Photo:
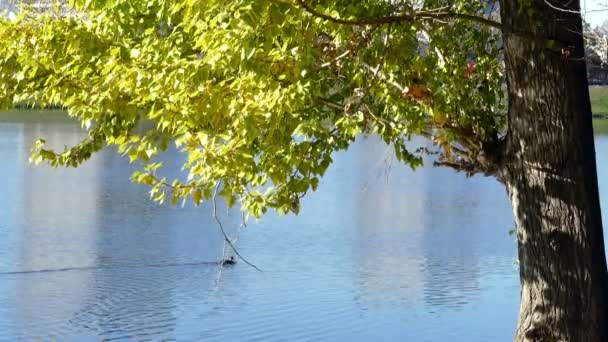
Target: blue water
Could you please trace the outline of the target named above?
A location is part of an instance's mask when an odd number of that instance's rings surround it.
[[[30,166],[28,162],[29,149],[35,138],[42,137],[59,148],[84,137],[79,125],[58,114],[19,112],[0,115],[0,270],[0,340],[119,341],[453,341],[506,341],[512,338],[517,316],[519,287],[515,239],[508,234],[514,223],[504,188],[491,178],[467,177],[449,170],[427,167],[414,172],[394,161],[386,147],[372,137],[362,138],[346,152],[335,155],[335,162],[317,190],[305,199],[300,216],[278,217],[272,213],[243,227],[240,213],[220,205],[219,216],[243,255],[264,271],[258,272],[241,261],[233,267],[221,269],[214,263],[222,257],[224,245],[209,205],[177,207],[159,206],[148,200],[147,189],[128,181],[132,166],[111,150],[103,151],[77,170]],[[170,174],[178,174],[182,155],[171,153],[165,157]],[[608,166],[608,155],[597,153],[601,175]],[[608,151],[608,138],[598,134],[598,151]],[[601,190],[606,191],[608,184],[600,176]]]

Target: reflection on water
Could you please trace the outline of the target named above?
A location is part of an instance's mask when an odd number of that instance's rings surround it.
[[[319,190],[305,199],[301,216],[278,217],[272,214],[248,225],[238,240],[240,251],[264,270],[261,274],[241,263],[220,273],[215,263],[222,255],[222,240],[208,206],[176,208],[155,205],[148,200],[146,188],[129,183],[128,177],[133,167],[110,150],[102,152],[77,170],[29,166],[27,160],[30,145],[37,137],[46,137],[50,144],[61,147],[84,137],[77,124],[57,114],[18,112],[0,115],[0,152],[3,156],[0,181],[4,194],[0,201],[0,340],[28,339],[87,340],[223,340],[235,341],[390,340],[440,341],[464,339],[475,341],[506,340],[512,335],[518,304],[518,281],[513,238],[507,234],[513,223],[504,189],[490,178],[468,178],[445,169],[426,168],[414,172],[388,159],[387,148],[373,138],[363,138],[346,152],[338,154]],[[234,232],[240,223],[240,213],[222,209],[224,224]],[[183,157],[174,152],[165,157],[169,174],[177,174]],[[598,137],[599,146],[608,144]]]

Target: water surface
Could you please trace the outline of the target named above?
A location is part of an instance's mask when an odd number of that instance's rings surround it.
[[[148,200],[147,189],[129,182],[132,165],[110,150],[102,152],[77,170],[30,166],[27,160],[32,142],[41,136],[58,148],[77,141],[84,136],[78,124],[57,113],[12,112],[0,114],[0,190],[0,341],[25,340],[94,341],[102,340],[257,341],[504,341],[510,340],[517,318],[519,284],[514,239],[508,233],[514,224],[504,188],[490,178],[468,178],[451,170],[426,167],[415,172],[394,162],[385,146],[372,137],[359,139],[348,151],[335,156],[335,162],[317,190],[305,199],[300,216],[279,217],[271,214],[240,229],[241,215],[220,205],[220,217],[232,236],[238,234],[239,251],[265,271],[260,273],[240,262],[234,267],[222,270],[213,263],[222,257],[223,243],[209,205],[177,207],[159,206]],[[600,175],[608,165],[608,138],[598,133],[597,144]],[[176,152],[165,156],[171,174],[177,174],[183,157]],[[600,177],[602,191],[608,188],[605,180]]]

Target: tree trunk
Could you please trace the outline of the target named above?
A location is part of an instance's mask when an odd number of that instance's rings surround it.
[[[584,54],[581,19],[579,14],[557,10],[547,4],[573,11],[579,11],[579,1],[543,0],[522,1],[503,0],[501,4],[509,101],[509,123],[501,178],[505,182],[513,207],[517,228],[521,284],[520,312],[515,341],[608,341],[608,282],[599,199],[591,112]],[[534,11],[520,8],[526,2]]]

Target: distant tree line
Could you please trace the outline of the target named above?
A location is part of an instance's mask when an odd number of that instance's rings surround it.
[[[590,84],[604,84],[608,85],[608,20],[601,25],[593,28],[587,23],[585,25],[586,50],[588,78]]]

